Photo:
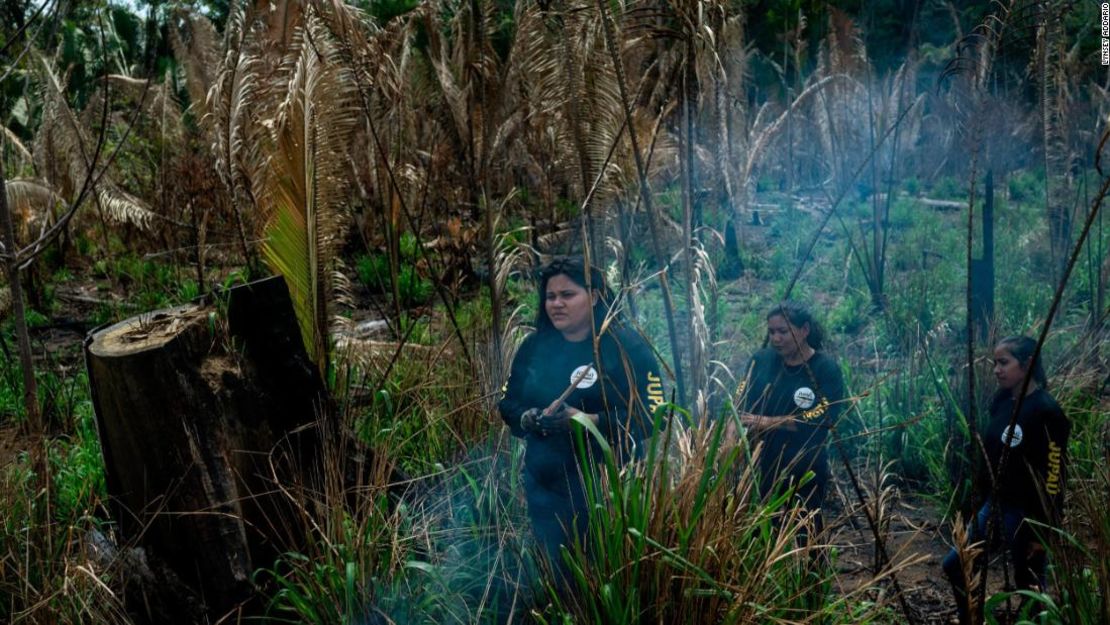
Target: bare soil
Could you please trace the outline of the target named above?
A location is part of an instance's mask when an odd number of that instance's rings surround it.
[[[886,509],[887,523],[883,534],[894,571],[873,587],[862,590],[870,599],[888,606],[899,618],[899,622],[908,622],[894,593],[894,580],[905,595],[911,613],[909,622],[919,625],[937,625],[955,623],[955,606],[951,588],[941,569],[941,562],[950,549],[952,524],[941,521],[942,515],[930,502],[913,493],[899,493]],[[843,476],[826,500],[829,541],[837,550],[838,585],[841,593],[859,592],[875,580],[878,555],[872,531],[849,481]],[[988,597],[1005,589],[1000,559],[994,558],[988,576]],[[999,623],[1008,623],[1007,613],[995,612]]]
[[[875,587],[864,591],[871,600],[884,603],[903,618],[901,606],[894,595],[895,584],[905,593],[913,622],[920,624],[942,624],[955,614],[950,588],[940,569],[940,562],[948,550],[941,527],[936,523],[940,515],[926,503],[909,496],[899,498],[887,506],[885,536],[887,553],[894,564],[894,571]],[[876,563],[880,557],[872,531],[850,484],[843,480],[826,501],[831,534],[829,541],[837,550],[838,583],[842,593],[859,592],[876,578]]]

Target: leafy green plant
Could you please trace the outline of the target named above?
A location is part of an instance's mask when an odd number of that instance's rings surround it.
[[[385,292],[388,288],[390,276],[388,258],[381,253],[358,255],[355,262],[356,272],[360,282],[373,292]]]
[[[403,302],[408,306],[425,304],[433,297],[433,287],[429,281],[421,276],[414,265],[403,265],[398,276],[398,289]]]
[[[1007,183],[1008,199],[1016,203],[1020,202],[1029,203],[1039,203],[1043,201],[1045,182],[1043,172],[1036,172],[1028,170],[1020,170],[1008,176]]]
[[[121,598],[109,584],[117,583],[99,561],[90,558],[91,536],[101,523],[95,516],[103,491],[103,471],[93,433],[86,430],[71,444],[55,442],[51,445],[50,460],[56,471],[56,496],[50,502],[53,517],[45,525],[39,522],[48,503],[45,494],[31,485],[35,482],[28,453],[22,453],[0,470],[0,504],[5,512],[0,522],[0,610],[7,616],[18,616],[17,622],[87,625],[128,624],[132,621],[124,610]]]
[[[599,474],[584,476],[590,510],[587,538],[564,554],[572,575],[573,601],[552,589],[552,607],[541,616],[542,623],[573,621],[614,623],[670,622],[693,623],[746,623],[787,619],[793,622],[821,622],[854,611],[865,622],[867,608],[847,597],[828,598],[832,574],[821,562],[818,546],[795,540],[810,521],[788,505],[790,491],[764,502],[756,495],[756,478],[744,446],[725,445],[722,422],[704,431],[679,431],[672,428],[646,442],[645,461],[621,469],[602,435],[589,420],[576,418],[578,443],[584,466],[591,466],[586,443],[590,437],[604,453]],[[663,406],[655,414],[658,430],[674,406]]]
[[[966,197],[965,181],[953,176],[944,176],[933,184],[932,191],[938,198],[947,199],[955,199],[960,200]]]
[[[411,233],[405,232],[399,240],[400,256],[400,265],[397,277],[397,293],[404,307],[427,304],[435,294],[431,282],[422,276],[416,267],[419,252],[416,239]],[[362,254],[356,259],[355,268],[360,282],[372,292],[387,293],[391,288],[391,274],[388,256],[380,253]]]
[[[91,402],[85,397],[78,403],[74,435],[68,438],[55,439],[50,446],[50,458],[53,469],[53,480],[56,491],[55,506],[55,517],[60,520],[93,517],[98,502],[106,500],[107,493],[101,449]],[[87,380],[82,379],[82,387],[87,389]]]

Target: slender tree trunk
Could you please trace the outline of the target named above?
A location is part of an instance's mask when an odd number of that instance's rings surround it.
[[[704,351],[698,336],[699,308],[697,282],[697,276],[692,249],[694,243],[693,226],[695,207],[696,180],[694,146],[694,110],[696,102],[695,86],[696,74],[696,53],[693,34],[689,32],[686,44],[686,60],[683,75],[683,115],[682,176],[684,217],[683,224],[683,256],[686,276],[685,285],[688,316],[687,325],[692,398],[696,405],[691,407],[695,412],[695,419],[701,419],[699,398],[706,391],[703,355]]]
[[[487,243],[486,248],[486,257],[488,272],[487,282],[490,293],[492,324],[491,331],[492,351],[491,371],[493,380],[502,380],[501,348],[502,316],[501,300],[497,275],[495,252],[495,230],[493,216],[493,209],[483,188],[482,195],[485,235]]]
[[[884,233],[880,198],[877,196],[880,185],[878,177],[878,158],[871,160],[871,194],[872,213],[871,236],[871,259],[870,268],[871,276],[868,281],[870,288],[871,303],[873,312],[881,312],[883,308],[883,270],[881,262],[882,240]],[[873,98],[873,77],[868,65],[868,92],[869,137],[872,150],[876,150],[875,112]]]
[[[987,170],[984,199],[982,214],[982,246],[981,257],[978,262],[979,271],[975,275],[976,286],[974,295],[975,303],[975,311],[980,344],[990,344],[991,327],[994,316],[994,289],[995,285],[994,256],[994,195],[993,170]]]
[[[27,419],[28,433],[40,441],[44,430],[37,402],[37,391],[33,365],[32,350],[26,320],[26,314],[22,286],[16,258],[10,256],[17,248],[14,225],[7,200],[6,189],[6,181],[0,163],[0,225],[3,229],[4,243],[6,254],[4,260],[5,270],[11,293],[11,303],[23,380],[23,396]]]
[[[206,286],[204,266],[205,256],[205,236],[204,231],[206,227],[204,218],[199,217],[195,202],[190,201],[189,209],[191,218],[194,237],[194,259],[199,291],[200,295],[206,292]]]
[[[248,275],[253,278],[261,275],[261,265],[257,253],[248,243],[241,204],[235,201],[234,212],[236,220],[237,234],[239,241],[241,250],[244,256],[244,260],[247,265]]]
[[[31,455],[33,475],[39,479],[38,487],[43,494],[43,505],[35,507],[39,513],[36,525],[43,530],[39,539],[49,541],[48,521],[51,517],[51,479],[45,446],[45,428],[42,415],[37,402],[37,387],[34,372],[34,365],[21,283],[17,260],[14,255],[17,249],[14,225],[7,199],[4,164],[0,161],[0,226],[5,252],[3,259],[5,272],[10,288],[12,309],[23,381],[23,398],[27,421],[27,431],[31,439]]]
[[[635,297],[630,287],[631,277],[631,268],[630,253],[633,243],[631,232],[631,217],[627,205],[621,198],[617,198],[616,202],[618,213],[618,235],[621,241],[619,262],[621,283],[621,289],[625,295],[631,317],[636,319],[637,311]]]
[[[1098,229],[1096,263],[1102,266],[1098,272],[1097,281],[1096,304],[1096,315],[1101,316],[1106,309],[1106,291],[1107,281],[1110,280],[1110,257],[1106,257],[1103,247],[1103,219],[1101,211],[1098,217]]]
[[[1061,58],[1059,43],[1061,36],[1058,16],[1053,14],[1052,8],[1046,3],[1042,6],[1041,41],[1039,64],[1041,83],[1040,87],[1045,175],[1045,196],[1047,217],[1049,225],[1049,240],[1052,263],[1052,278],[1054,283],[1058,281],[1063,270],[1071,244],[1071,219],[1070,186],[1066,169],[1068,157],[1062,126],[1063,103],[1059,87],[1056,83],[1060,68]]]
[[[972,153],[966,238],[966,256],[967,278],[965,289],[966,344],[967,390],[965,413],[969,435],[967,447],[970,453],[972,482],[972,499],[977,501],[980,490],[975,483],[978,479],[980,437],[978,432],[975,387],[975,352],[974,293],[973,289],[974,263],[973,255],[976,177],[976,169],[978,154],[978,145]],[[978,610],[970,616],[972,625],[981,625],[983,617],[981,608],[985,601],[985,591],[987,576],[987,568],[981,564],[973,568],[981,570]]]
[[[728,223],[735,201],[734,185],[731,174],[732,161],[731,156],[731,136],[729,130],[728,104],[726,97],[726,70],[723,63],[715,63],[716,71],[713,72],[714,82],[714,109],[716,125],[716,134],[716,157],[714,162],[716,170],[717,186],[717,218],[726,220],[726,244],[726,253],[724,277],[731,278],[739,275],[743,270],[740,252],[739,223]],[[718,12],[721,17],[715,24],[715,31],[720,32],[724,29],[724,19],[722,14]],[[723,59],[724,55],[720,49],[720,39],[716,39],[718,57]]]

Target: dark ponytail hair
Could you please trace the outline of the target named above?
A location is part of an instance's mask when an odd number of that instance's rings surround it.
[[[809,333],[806,341],[810,347],[816,350],[822,349],[824,343],[825,333],[823,328],[814,317],[807,307],[795,301],[785,300],[773,306],[766,316],[765,321],[777,316],[781,316],[794,326],[800,328],[805,324],[809,324]]]
[[[1032,360],[1038,343],[1032,337],[1015,335],[1003,338],[997,343],[996,348],[1002,348],[1009,352],[1020,364],[1023,369],[1030,370],[1032,378],[1039,388],[1047,390],[1047,377],[1040,359]]]
[[[598,268],[591,266],[588,270],[582,256],[568,256],[556,258],[541,268],[539,273],[538,306],[535,326],[537,333],[555,332],[556,330],[547,314],[545,305],[547,286],[551,278],[560,275],[565,275],[573,282],[588,291],[598,291],[599,297],[593,307],[593,316],[595,329],[599,329],[609,310],[609,303],[612,298],[602,273]]]

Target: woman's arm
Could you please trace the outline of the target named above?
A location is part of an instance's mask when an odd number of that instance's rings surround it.
[[[629,331],[623,331],[614,336],[615,349],[608,350],[603,356],[606,381],[606,410],[597,416],[595,422],[609,441],[617,442],[629,439],[638,442],[650,437],[654,431],[653,412],[666,401],[658,364],[649,346],[640,336]]]
[[[756,414],[744,411],[740,413],[740,421],[747,428],[757,433],[780,429],[792,432],[797,431],[798,427],[798,420],[792,416],[769,416]]]
[[[741,400],[740,422],[746,427],[757,433],[781,429],[790,432],[795,432],[803,428],[822,428],[828,431],[834,426],[844,408],[844,388],[843,377],[836,363],[826,356],[813,362],[810,371],[812,384],[816,399],[816,404],[793,415],[775,416],[760,414],[758,396],[753,396],[751,387],[754,371],[760,364],[754,356],[748,367],[748,373],[740,386]]]
[[[521,426],[520,418],[525,411],[534,407],[523,402],[523,393],[527,375],[527,370],[534,350],[535,338],[534,334],[527,337],[515,354],[508,379],[502,389],[503,397],[498,405],[500,415],[515,436],[523,438],[528,434]]]

